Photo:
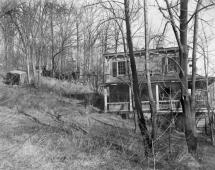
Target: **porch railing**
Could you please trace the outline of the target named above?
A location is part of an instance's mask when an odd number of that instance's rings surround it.
[[[181,111],[181,105],[180,100],[160,100],[158,106],[157,105],[158,111]],[[109,112],[124,111],[129,111],[130,109],[130,103],[128,102],[108,102],[107,104],[108,110]],[[197,109],[201,108],[206,108],[206,101],[204,100],[196,100],[196,107]],[[142,106],[142,110],[145,111],[150,111],[150,108],[149,101],[143,101],[141,102]]]
[[[157,105],[158,111],[181,111],[181,105],[180,100],[160,100],[158,106]],[[128,102],[109,102],[108,104],[107,102],[108,111],[111,112],[123,111],[127,111],[131,110],[130,107],[130,103]],[[204,100],[196,100],[196,107],[197,109],[201,109],[206,108],[206,101]],[[145,111],[150,111],[150,108],[149,101],[143,101],[141,102],[142,106],[142,110]]]
[[[180,101],[178,100],[163,100],[159,101],[159,103],[157,107],[158,107],[158,110],[176,110],[181,108]],[[141,104],[142,102],[142,107],[143,111],[149,111],[150,109],[149,101],[142,101]]]
[[[122,111],[129,111],[129,104],[131,103],[127,102],[109,102],[111,103],[107,103],[108,110],[109,112]]]
[[[158,110],[161,111],[167,110],[178,111],[182,109],[181,105],[180,100],[160,100],[158,106]],[[196,100],[196,109],[201,109],[199,108],[203,109],[206,108],[206,100]],[[150,110],[149,101],[142,101],[142,107],[143,111],[148,111]]]

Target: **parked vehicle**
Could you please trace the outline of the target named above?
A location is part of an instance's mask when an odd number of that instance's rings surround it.
[[[13,71],[9,71],[4,78],[3,82],[6,84],[15,85],[21,85],[25,84],[27,79],[27,75],[25,71],[17,70],[11,70]]]

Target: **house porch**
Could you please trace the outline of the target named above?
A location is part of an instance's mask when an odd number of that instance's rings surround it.
[[[164,82],[159,82],[157,83],[153,83],[152,85],[152,89],[155,101],[156,101],[156,107],[157,111],[161,114],[171,112],[182,112],[182,110],[179,98],[180,96],[180,87],[178,82],[169,82],[163,83]],[[132,89],[130,85],[128,84],[110,84],[104,87],[104,101],[105,105],[104,110],[106,112],[129,112],[133,111],[133,102]],[[150,108],[147,87],[145,83],[140,86],[142,110],[145,112],[150,112]],[[196,99],[197,111],[202,111],[206,110],[206,101],[204,95],[196,95]]]

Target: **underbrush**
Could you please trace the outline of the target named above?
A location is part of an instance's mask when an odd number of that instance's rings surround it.
[[[0,143],[1,152],[0,157],[1,161],[0,165],[0,169],[14,169],[18,170],[39,169],[49,170],[60,169],[70,169],[83,170],[93,169],[97,170],[104,169],[141,169],[139,163],[132,162],[129,155],[120,148],[115,146],[113,139],[119,138],[119,133],[114,133],[115,128],[108,128],[101,125],[94,126],[95,122],[88,123],[88,119],[87,114],[83,114],[85,109],[78,100],[64,98],[53,93],[48,93],[44,91],[38,91],[35,89],[17,88],[18,90],[12,88],[8,90],[11,91],[9,100],[5,101],[4,107],[11,108],[7,110],[12,115],[6,116],[2,115],[6,122],[1,122]],[[61,128],[67,128],[63,123],[71,123],[77,122],[89,132],[86,134],[79,130],[69,127],[72,133],[68,133]],[[61,118],[57,120],[53,115],[61,114]],[[0,112],[0,116],[3,114],[8,115],[4,112]],[[6,99],[9,97],[5,93]]]
[[[75,98],[79,100],[82,100],[84,105],[92,105],[96,107],[101,110],[103,110],[104,106],[104,102],[103,97],[102,95],[95,92],[92,89],[89,85],[81,83],[77,81],[73,81],[71,82],[64,80],[60,80],[52,78],[46,77],[41,77],[40,82],[40,88],[42,89],[46,89],[50,91],[52,91],[62,96],[71,98]]]
[[[118,129],[100,124],[96,124],[94,120],[90,119],[90,114],[86,114],[86,109],[79,100],[72,99],[63,97],[54,93],[50,93],[45,90],[40,90],[32,88],[16,88],[9,88],[7,93],[3,97],[5,102],[1,104],[7,106],[14,113],[12,119],[8,119],[9,123],[2,125],[2,132],[5,131],[4,135],[0,139],[0,146],[1,144],[1,140],[5,139],[10,146],[9,148],[16,146],[18,147],[14,151],[9,149],[4,145],[0,148],[6,148],[6,157],[4,154],[3,162],[0,166],[4,169],[20,169],[24,170],[31,169],[91,169],[117,169],[141,169],[139,163],[132,161],[133,155],[126,150],[128,141],[132,141],[132,137],[128,140],[123,139],[121,135],[122,129]],[[88,134],[84,134],[80,129],[74,129],[74,126],[65,126],[72,123],[86,130]],[[123,134],[127,134],[128,130],[123,130]],[[68,129],[72,133],[66,133]],[[11,127],[11,121],[14,127]],[[117,144],[118,138],[120,142]]]
[[[77,82],[71,82],[64,80],[60,80],[52,78],[46,77],[41,77],[40,82],[40,86],[43,88],[51,89],[52,90],[59,93],[60,94],[86,94],[93,93],[93,92],[88,85],[85,85],[81,83]]]
[[[158,138],[154,144],[153,155],[147,160],[144,155],[144,149],[140,132],[134,133],[133,122],[108,115],[95,113],[95,115],[86,113],[86,108],[82,105],[81,101],[70,98],[66,98],[60,95],[45,90],[30,88],[11,88],[6,92],[2,97],[2,105],[6,106],[14,112],[13,116],[17,116],[17,121],[14,117],[2,126],[0,142],[1,148],[6,148],[6,154],[1,157],[5,165],[0,165],[5,169],[78,169],[99,169],[126,169],[155,169],[174,169],[183,167],[178,160],[184,159],[184,150],[185,143],[184,136],[174,132],[174,128],[168,129],[169,125],[163,130],[161,128],[158,134]],[[86,130],[86,133],[72,126],[66,126],[74,124]],[[15,148],[19,148],[11,151],[10,148]],[[162,124],[168,124],[164,120]],[[69,129],[71,133],[67,133]],[[5,147],[10,144],[10,147]]]
[[[125,169],[131,170],[132,169],[141,169],[140,165],[136,163],[129,161],[129,157],[124,153],[118,150],[112,148],[110,144],[104,143],[98,143],[98,140],[89,136],[84,136],[79,133],[74,133],[73,135],[69,135],[65,133],[60,132],[55,129],[44,129],[44,127],[40,127],[35,131],[29,134],[24,133],[19,136],[12,137],[17,139],[18,138],[23,139],[17,144],[17,148],[14,150],[7,150],[6,154],[2,160],[1,168],[6,169],[15,169],[20,170],[35,169],[74,169],[79,170],[86,169],[84,170],[92,169],[99,170],[103,169],[106,170],[110,169],[114,170]],[[14,144],[15,139],[14,139],[12,144]],[[10,160],[8,156],[8,155],[10,155]]]

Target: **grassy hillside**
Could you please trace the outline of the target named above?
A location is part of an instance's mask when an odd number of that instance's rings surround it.
[[[134,120],[124,120],[120,117],[116,115],[105,114],[98,113],[97,109],[87,105],[81,100],[62,95],[60,85],[67,88],[74,86],[64,85],[59,82],[48,80],[46,87],[42,86],[38,88],[11,86],[0,84],[0,123],[1,127],[0,136],[0,169],[18,169],[22,170],[33,169],[75,169],[79,170],[98,169],[124,170],[159,169],[213,169],[215,160],[215,149],[205,142],[205,137],[200,138],[198,154],[195,159],[186,153],[186,144],[183,133],[179,133],[169,126],[164,130],[159,130],[159,136],[153,144],[154,148],[153,153],[149,159],[144,158],[144,149],[142,143],[142,139],[138,129],[135,129]],[[77,88],[74,92],[72,88],[69,94],[78,93]],[[82,86],[80,92],[85,92],[84,86]]]

